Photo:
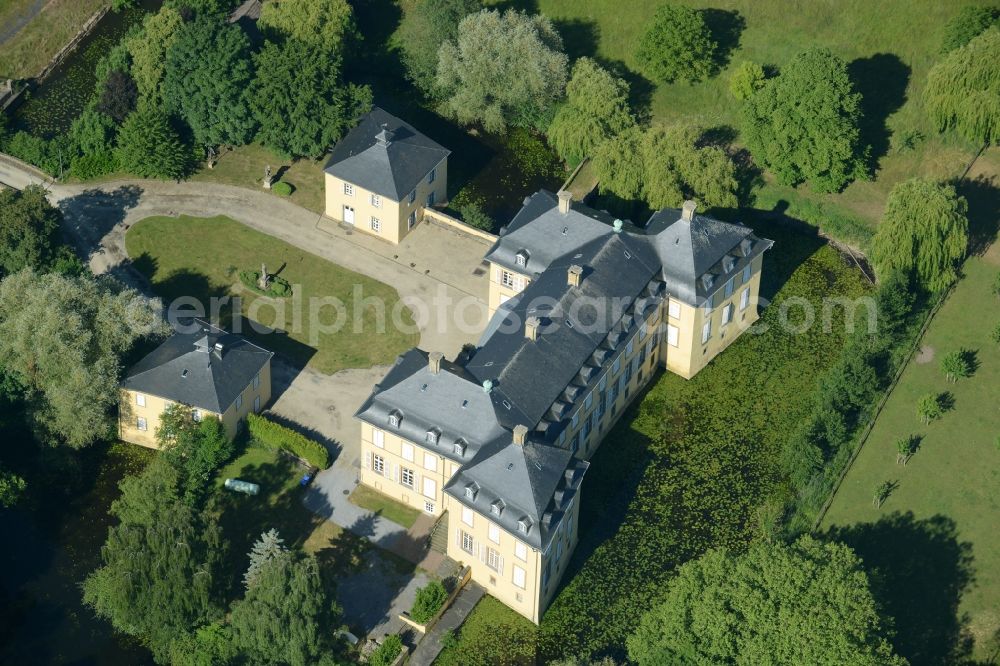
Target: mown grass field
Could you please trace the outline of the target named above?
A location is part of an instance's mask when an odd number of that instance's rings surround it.
[[[239,312],[242,333],[264,347],[289,357],[293,362],[330,374],[346,368],[364,368],[391,363],[400,353],[417,344],[418,334],[401,331],[392,325],[391,313],[400,299],[394,288],[341,267],[225,217],[197,218],[150,217],[135,224],[126,233],[126,247],[135,267],[150,280],[156,293],[167,303],[182,297],[194,297],[210,312],[212,297],[239,296],[241,301]],[[239,271],[259,271],[262,263],[293,285],[293,298],[274,299],[256,294],[240,282]],[[358,286],[364,298],[373,298],[385,304],[386,325],[382,331],[374,308],[367,306],[357,311],[354,306],[354,290]],[[345,321],[337,327],[338,308],[332,305],[309,307],[312,298],[338,300]],[[221,302],[220,313],[224,325],[231,328],[233,304]],[[404,309],[404,317],[410,324],[409,311]]]
[[[110,0],[49,0],[38,15],[29,21],[11,37],[0,44],[0,78],[24,79],[37,75],[49,61],[76,33],[89,17],[105,6],[110,5]],[[0,0],[0,32],[20,18],[28,16],[36,0]]]
[[[996,491],[1000,483],[1000,346],[989,338],[991,330],[1000,324],[1000,299],[989,290],[1000,269],[1000,247],[994,246],[985,256],[968,259],[965,268],[966,275],[936,315],[921,342],[925,352],[908,365],[826,515],[822,527],[856,546],[882,590],[890,613],[895,616],[904,644],[900,650],[914,663],[957,663],[963,649],[963,636],[972,640],[971,657],[985,661],[1000,649],[1000,504]],[[942,356],[961,348],[974,352],[979,366],[972,377],[950,384],[939,369]],[[916,416],[916,403],[923,394],[949,392],[955,407],[938,420],[925,426]],[[920,438],[919,448],[905,466],[896,463],[895,441],[914,435]],[[898,485],[880,510],[873,505],[874,487],[885,480]],[[945,652],[957,644],[959,655]]]
[[[377,514],[408,529],[414,524],[417,518],[421,515],[419,511],[394,500],[374,490],[359,484],[352,492],[349,499],[353,504]]]
[[[637,106],[647,109],[655,123],[694,119],[709,126],[725,125],[739,130],[739,103],[727,93],[729,70],[744,59],[780,68],[797,53],[812,47],[827,47],[847,61],[859,90],[865,97],[865,134],[879,163],[874,181],[853,183],[841,194],[825,195],[812,193],[808,187],[791,188],[778,185],[769,179],[758,195],[757,208],[771,209],[780,201],[789,202],[788,215],[801,216],[821,225],[824,221],[818,203],[840,214],[853,215],[873,226],[878,223],[887,193],[895,183],[917,175],[946,179],[959,175],[978,149],[952,136],[939,136],[923,110],[920,98],[929,68],[938,60],[943,25],[964,5],[977,3],[973,0],[903,0],[818,2],[813,0],[691,0],[683,3],[706,10],[708,22],[723,44],[728,62],[714,78],[692,85],[681,83],[657,85],[639,74],[633,53],[657,3],[608,0],[539,0],[513,4],[544,13],[556,22],[571,56],[592,55],[607,63],[627,68]],[[910,152],[891,149],[891,134],[918,131],[924,138]]]

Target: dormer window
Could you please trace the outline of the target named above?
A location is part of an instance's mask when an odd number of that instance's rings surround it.
[[[400,412],[396,411],[392,411],[388,417],[388,421],[390,426],[396,428],[400,427],[402,417]]]
[[[425,441],[431,444],[438,444],[440,437],[440,430],[436,428],[431,428],[426,432]]]
[[[723,258],[723,262],[722,262],[725,273],[729,273],[733,270],[735,263],[735,259],[732,255],[727,255]]]
[[[753,247],[753,243],[751,239],[745,237],[740,243],[740,251],[744,257],[749,256]]]
[[[465,440],[460,438],[454,442],[453,451],[456,455],[460,456],[464,456],[467,446]]]
[[[528,252],[522,248],[515,256],[515,264],[520,267],[525,267],[527,263],[529,256]]]
[[[532,524],[531,518],[524,516],[518,520],[517,524],[517,528],[520,533],[525,534],[529,534]]]
[[[474,483],[469,483],[465,488],[465,497],[470,500],[475,500],[479,490],[478,484]]]
[[[500,517],[505,507],[505,503],[502,499],[498,499],[491,504],[491,513],[495,516]]]
[[[702,275],[701,279],[703,287],[706,290],[712,287],[714,281],[714,277],[711,273],[707,273]]]

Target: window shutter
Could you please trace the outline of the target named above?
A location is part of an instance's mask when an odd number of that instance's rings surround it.
[[[461,543],[461,528],[456,528],[455,533],[455,545],[460,549],[462,544]]]
[[[498,565],[499,569],[498,573],[502,576],[504,573],[504,558],[500,555]]]
[[[365,469],[372,469],[372,453],[366,450],[364,458],[364,465]]]
[[[484,563],[486,562],[486,549],[482,547],[482,543],[476,543],[476,549],[479,556],[480,561]]]
[[[494,269],[495,277],[494,275],[495,282],[500,283],[501,283],[502,277],[501,270],[499,267],[495,267]]]

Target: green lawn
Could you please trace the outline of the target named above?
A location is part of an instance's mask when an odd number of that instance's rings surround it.
[[[324,196],[324,180],[323,167],[326,159],[315,160],[303,159],[293,160],[281,157],[259,145],[253,144],[225,151],[218,158],[216,166],[212,169],[204,167],[192,176],[190,180],[234,185],[253,189],[262,188],[265,165],[270,165],[273,175],[293,186],[294,190],[289,198],[292,202],[317,213],[322,213],[325,207]]]
[[[789,202],[788,214],[819,223],[827,221],[815,213],[816,204],[824,204],[839,214],[856,216],[874,226],[893,183],[918,175],[948,178],[959,174],[976,150],[951,137],[940,137],[923,111],[920,99],[927,72],[937,59],[943,24],[965,4],[980,4],[974,0],[905,0],[816,2],[777,0],[688,0],[685,4],[708,10],[708,22],[728,50],[729,63],[717,76],[698,84],[655,85],[640,75],[632,53],[649,24],[649,14],[657,3],[623,2],[616,0],[538,0],[536,8],[556,22],[571,56],[590,55],[627,69],[638,106],[647,106],[654,121],[697,120],[708,125],[739,127],[739,104],[728,94],[728,77],[732,66],[745,59],[781,68],[797,53],[812,47],[827,47],[850,63],[852,73],[864,97],[870,124],[865,130],[880,159],[878,177],[872,182],[858,182],[836,195],[813,194],[808,187],[788,188],[768,183],[759,194],[758,207],[773,206],[779,201]],[[887,129],[896,132],[916,130],[926,137],[912,152],[889,151]]]
[[[126,247],[135,267],[150,279],[156,292],[168,302],[181,297],[196,297],[208,310],[210,297],[241,296],[242,333],[266,348],[286,355],[294,361],[329,374],[345,368],[362,368],[389,363],[418,340],[418,334],[399,331],[392,324],[391,314],[399,299],[396,291],[391,287],[341,267],[224,217],[209,218],[178,217],[151,217],[134,224],[126,234]],[[297,293],[290,299],[270,299],[246,290],[238,278],[241,270],[260,270],[261,262],[292,284]],[[385,330],[379,330],[377,313],[370,303],[357,313],[353,307],[355,286],[360,287],[362,297],[385,303]],[[313,298],[338,298],[346,313],[346,323],[334,331],[338,310],[332,305],[308,307]],[[230,326],[231,305],[222,307],[223,325]],[[409,311],[403,308],[407,325],[412,324]],[[253,321],[263,325],[260,331],[254,330]],[[265,327],[275,328],[277,332],[266,332]]]
[[[0,44],[0,78],[24,79],[36,76],[56,53],[71,39],[87,20],[101,8],[110,4],[110,0],[50,0],[36,17],[31,20],[11,38]],[[36,0],[0,0],[0,31],[28,12]]]
[[[900,652],[915,663],[956,663],[956,657],[947,655],[966,635],[974,641],[972,655],[980,660],[995,656],[1000,645],[1000,503],[997,492],[1000,487],[1000,409],[1000,347],[989,339],[989,331],[1000,323],[1000,300],[988,290],[1000,268],[1000,247],[994,246],[984,258],[971,258],[965,266],[966,275],[932,321],[921,344],[933,353],[910,363],[878,419],[869,438],[834,499],[822,526],[857,548],[878,581],[877,587],[890,615],[896,616]],[[974,351],[980,367],[971,378],[948,384],[940,369],[941,356],[961,348]],[[955,408],[926,427],[916,416],[915,406],[920,395],[950,392]],[[905,466],[896,464],[895,441],[913,435],[921,438],[918,451]],[[898,485],[880,510],[872,505],[874,486],[886,480]]]
[[[409,529],[420,515],[419,511],[394,500],[374,490],[362,485],[358,485],[348,499],[354,504],[362,508],[381,515],[389,520]]]

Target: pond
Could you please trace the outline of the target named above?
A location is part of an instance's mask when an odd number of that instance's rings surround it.
[[[0,509],[0,533],[4,534],[4,548],[0,550],[0,664],[71,664],[75,666],[152,665],[151,653],[128,637],[116,634],[108,623],[95,617],[91,609],[83,605],[79,584],[100,562],[100,551],[111,519],[107,514],[111,501],[119,495],[118,483],[124,475],[142,468],[152,452],[132,446],[99,444],[83,451],[38,447],[24,435],[20,446],[7,427],[3,435],[12,452],[19,450],[28,458],[15,467],[28,483],[27,493],[13,509]]]
[[[34,135],[49,138],[67,132],[75,118],[79,116],[93,92],[96,81],[95,68],[100,59],[112,49],[133,26],[140,25],[144,17],[162,4],[162,0],[140,0],[137,6],[117,13],[109,11],[94,28],[38,88],[32,91],[14,113],[14,128],[25,130]]]

